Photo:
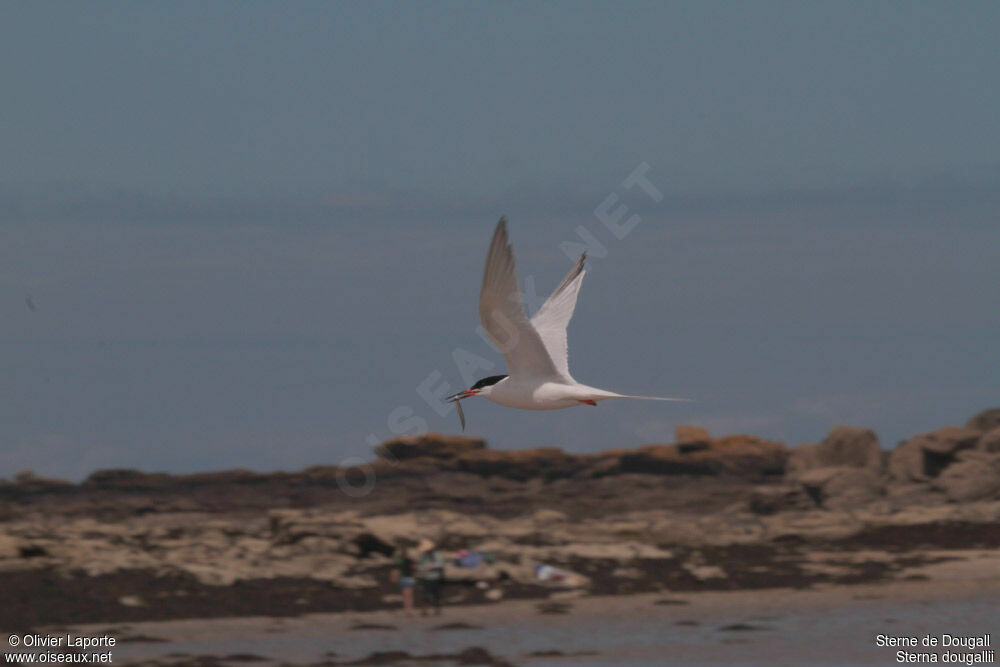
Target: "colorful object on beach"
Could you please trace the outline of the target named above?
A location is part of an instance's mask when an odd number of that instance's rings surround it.
[[[564,569],[549,565],[543,564],[539,564],[534,566],[535,573],[538,580],[556,583],[561,583],[570,586],[582,586],[585,582],[583,578],[575,573]]]
[[[486,561],[484,554],[477,552],[473,552],[463,549],[456,553],[455,564],[460,567],[471,569],[475,569],[481,566]]]

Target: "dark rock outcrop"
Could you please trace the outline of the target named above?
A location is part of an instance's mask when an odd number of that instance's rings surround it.
[[[402,461],[417,458],[452,459],[486,449],[486,444],[484,440],[457,436],[452,436],[435,433],[430,433],[417,437],[403,437],[385,442],[376,449],[376,453],[379,457],[393,461]]]
[[[788,452],[784,445],[748,436],[731,436],[712,440],[702,428],[687,427],[678,430],[678,444],[644,446],[634,450],[610,450],[594,454],[570,454],[558,448],[542,448],[503,451],[488,449],[482,440],[430,434],[415,438],[401,438],[387,442],[377,452],[384,459],[405,467],[413,465],[431,466],[436,470],[448,470],[488,477],[500,477],[521,482],[535,478],[546,480],[574,477],[599,477],[627,473],[659,475],[729,475],[750,479],[782,474]],[[386,467],[381,461],[378,470]]]
[[[953,427],[949,426],[915,436],[900,445],[889,456],[889,473],[895,481],[925,481],[936,477],[949,465],[954,462],[959,451],[974,448],[982,432],[973,429]]]
[[[1000,427],[1000,407],[996,408],[985,410],[971,417],[966,424],[966,428],[974,429],[980,431],[989,431]]]
[[[951,501],[964,502],[1000,498],[1000,452],[987,452],[975,450],[967,450],[959,453],[956,462],[948,466],[933,482],[933,486],[944,492]]]
[[[803,511],[815,508],[822,500],[810,496],[802,484],[773,484],[757,486],[751,494],[748,505],[751,512],[761,515],[769,515],[787,511]]]
[[[833,429],[821,443],[810,445],[803,445],[792,450],[789,459],[787,479],[794,486],[798,486],[818,506],[826,508],[849,508],[862,506],[882,496],[885,490],[882,482],[883,454],[876,435],[871,429],[842,426]]]
[[[866,469],[877,473],[881,471],[883,455],[875,432],[869,429],[846,426],[836,426],[821,443],[813,445],[805,445],[795,448],[791,453],[789,460],[789,472],[795,473],[815,468],[834,466],[845,466]]]
[[[680,445],[651,445],[621,454],[620,467],[623,472],[672,475],[728,475],[750,479],[756,479],[783,474],[788,454],[787,448],[779,443],[763,440],[750,436],[735,435],[713,440],[704,448],[683,451]]]
[[[571,477],[586,467],[589,458],[570,455],[558,448],[538,448],[536,449],[509,451],[483,450],[456,459],[455,464],[457,470],[487,477],[497,476],[518,481],[526,481],[533,478],[548,480]]]
[[[879,475],[871,470],[847,465],[813,468],[798,475],[796,479],[810,497],[821,507],[835,509],[843,509],[863,506],[880,497],[883,493],[883,487]]]
[[[706,429],[692,425],[680,425],[675,428],[675,442],[682,453],[703,449],[707,449],[711,444],[711,437]]]
[[[996,452],[1000,453],[1000,427],[997,427],[986,433],[981,437],[977,444],[977,449],[981,451],[990,452]]]
[[[1000,455],[1000,427],[987,432],[969,428],[947,427],[915,436],[890,453],[881,450],[873,430],[839,425],[820,443],[796,448],[746,435],[713,438],[702,428],[685,425],[677,428],[677,442],[583,454],[548,448],[501,451],[489,449],[482,439],[436,434],[390,440],[378,448],[376,460],[349,466],[317,465],[298,472],[260,473],[242,470],[180,475],[115,469],[95,472],[80,484],[40,478],[26,472],[11,482],[0,482],[0,521],[15,520],[30,513],[71,516],[90,516],[105,520],[178,512],[218,513],[323,507],[380,514],[419,509],[463,508],[508,517],[543,508],[555,509],[575,518],[627,511],[631,508],[687,509],[706,512],[739,505],[759,515],[813,509],[852,509],[883,500],[891,508],[993,498],[999,477],[993,456]],[[985,424],[988,420],[981,414],[969,423]]]

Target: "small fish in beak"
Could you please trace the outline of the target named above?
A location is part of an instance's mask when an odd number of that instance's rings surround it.
[[[466,422],[464,412],[461,403],[461,399],[469,398],[478,395],[480,391],[472,389],[464,390],[448,397],[445,400],[450,403],[454,403],[456,407],[460,421],[462,430],[464,433]]]
[[[466,422],[463,409],[461,406],[461,401],[457,400],[454,401],[461,424],[461,429],[463,433],[465,429]]]

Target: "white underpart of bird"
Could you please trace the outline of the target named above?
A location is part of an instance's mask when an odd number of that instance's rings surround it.
[[[447,398],[450,403],[477,396],[482,396],[504,407],[532,410],[553,410],[585,405],[595,405],[600,401],[613,398],[667,401],[687,401],[691,399],[625,395],[581,384],[571,377],[568,364],[567,327],[574,311],[585,271],[586,252],[582,254],[566,276],[531,319],[526,316],[517,277],[513,251],[508,239],[506,220],[502,216],[497,225],[487,254],[479,303],[479,311],[483,329],[505,358],[510,373],[505,376],[493,376],[479,381],[470,388]]]

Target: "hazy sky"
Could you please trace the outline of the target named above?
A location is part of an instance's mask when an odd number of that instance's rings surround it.
[[[454,412],[441,416],[419,396],[418,386],[464,388],[454,357],[495,362],[475,377],[503,372],[502,358],[476,335],[478,282],[495,219],[507,214],[522,276],[543,298],[569,268],[581,228],[597,243],[570,333],[571,369],[581,382],[629,393],[692,396],[695,404],[613,403],[553,412],[514,412],[484,401],[466,402],[470,432],[498,447],[557,446],[576,452],[670,440],[676,423],[699,422],[716,433],[749,432],[795,443],[819,440],[835,423],[876,427],[884,445],[1000,404],[1000,47],[1000,5],[993,3],[263,3],[89,3],[0,4],[0,397],[0,477],[31,467],[38,473],[78,478],[99,467],[132,467],[180,472],[217,468],[288,469],[370,455],[368,440],[419,427],[456,432]],[[642,221],[619,240],[594,212],[623,205]],[[624,181],[641,164],[661,200]]]

